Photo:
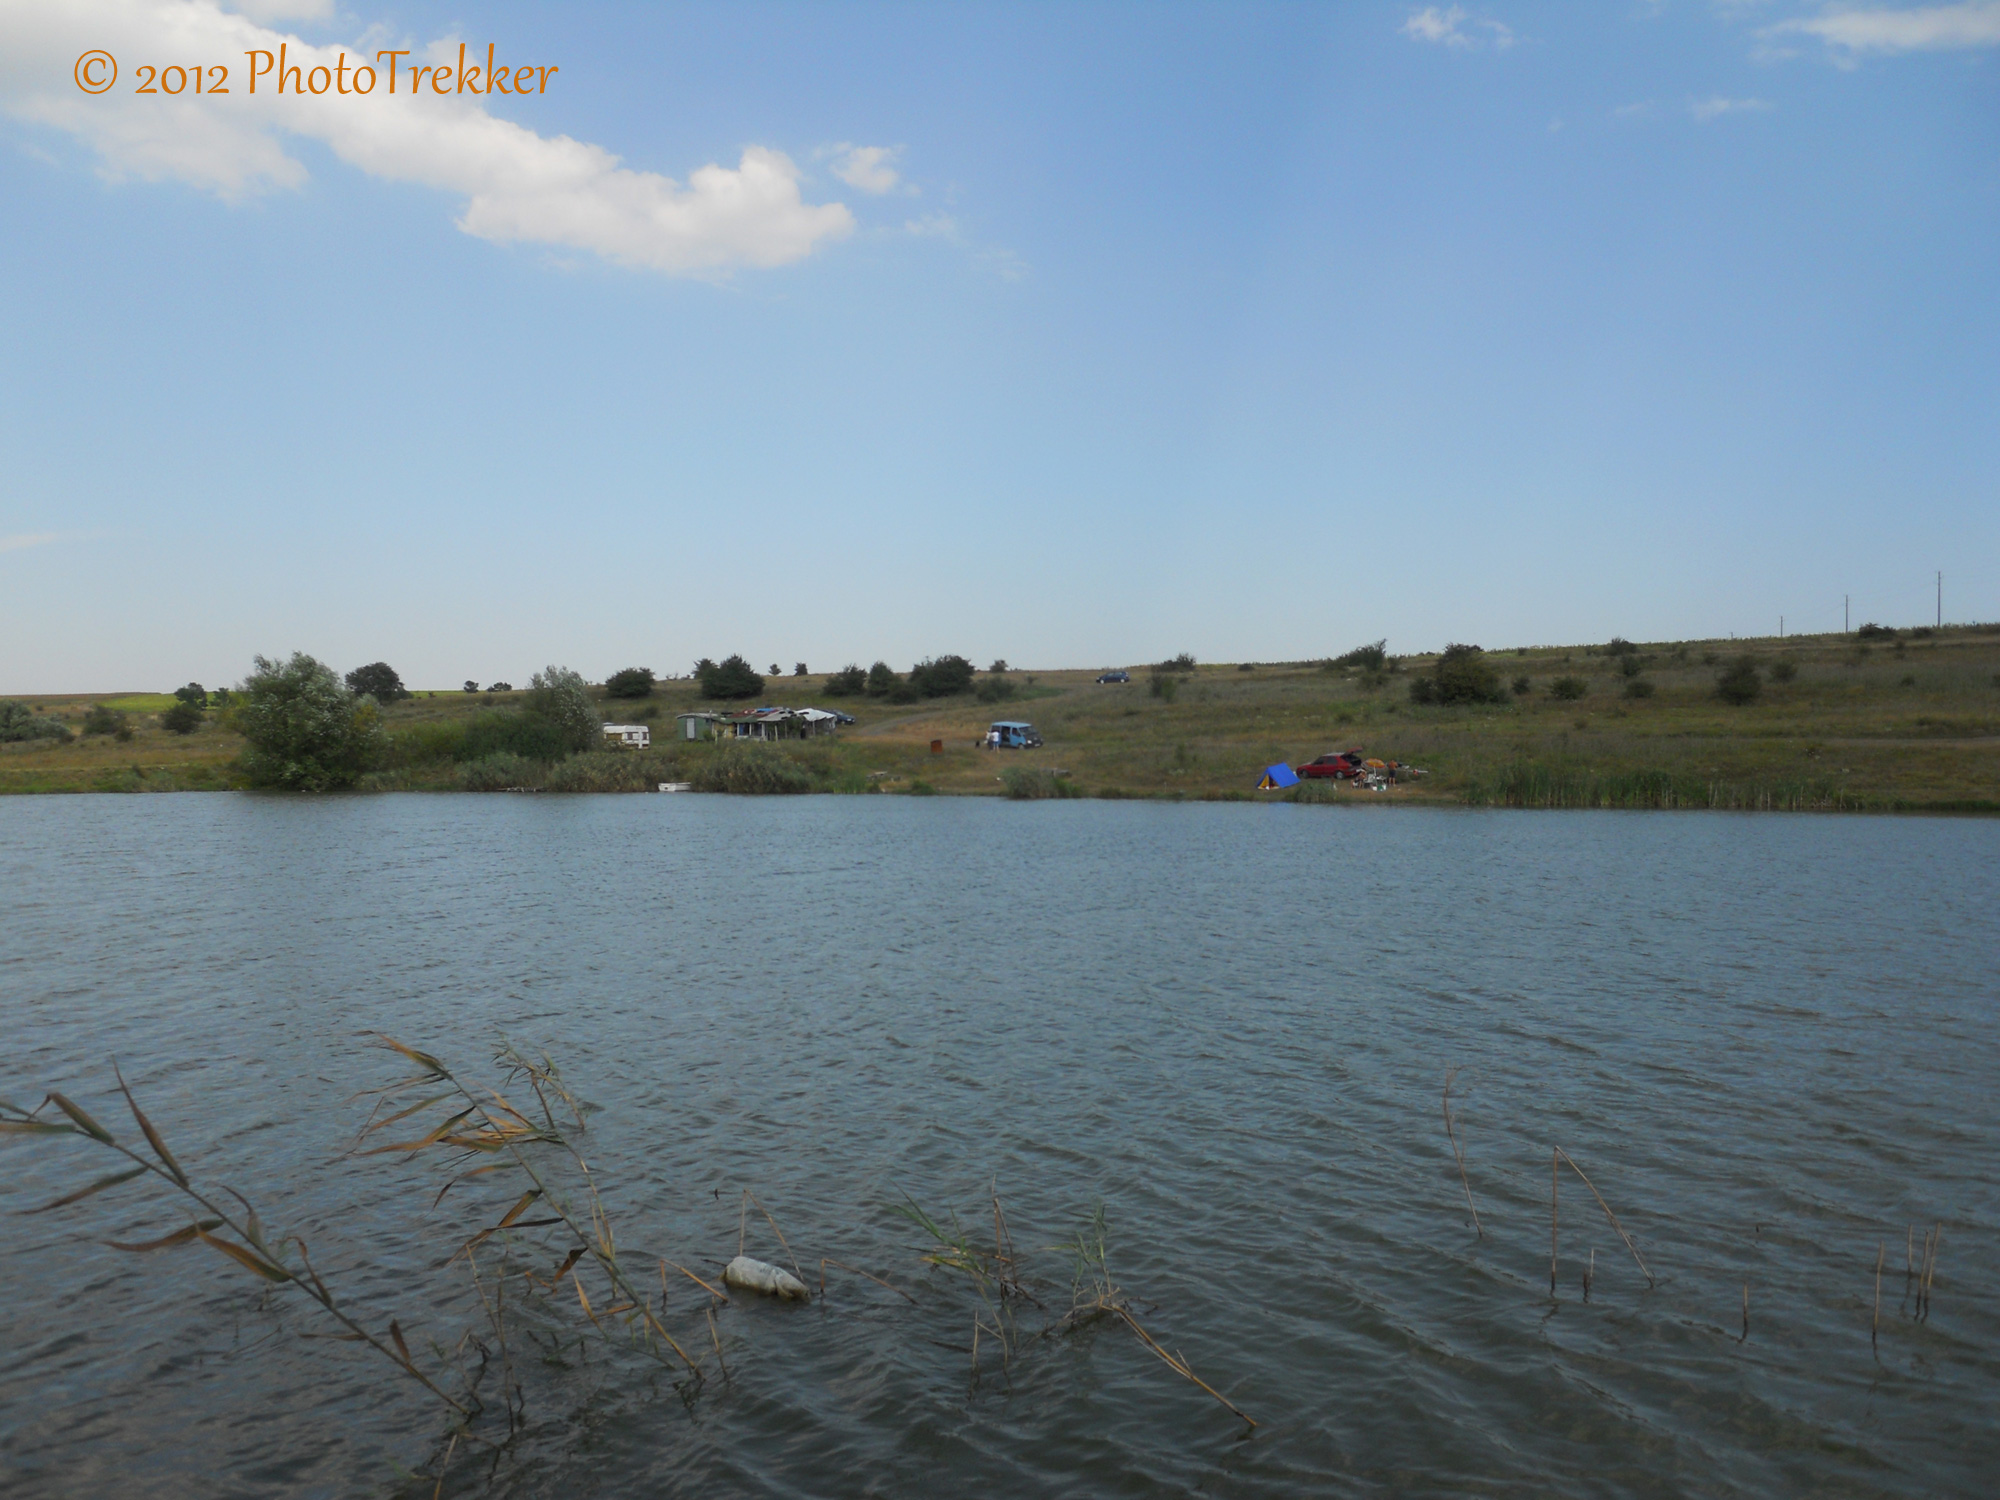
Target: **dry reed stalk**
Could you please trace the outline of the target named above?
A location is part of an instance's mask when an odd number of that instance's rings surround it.
[[[727,1294],[721,1291],[690,1270],[663,1257],[661,1262],[662,1268],[663,1306],[666,1286],[665,1275],[665,1267],[670,1266],[703,1288],[714,1300],[727,1305],[730,1300]]]
[[[1878,1258],[1875,1270],[1875,1288],[1873,1320],[1871,1330],[1871,1348],[1878,1348],[1880,1316],[1882,1271],[1886,1250],[1886,1244],[1878,1241]]]
[[[748,1206],[754,1202],[764,1216],[791,1260],[798,1278],[803,1282],[803,1271],[799,1266],[795,1255],[768,1209],[746,1187],[740,1215],[738,1255],[742,1255]]]
[[[702,1370],[653,1313],[648,1302],[629,1281],[619,1261],[611,1224],[586,1161],[554,1118],[551,1095],[566,1106],[578,1130],[585,1129],[581,1109],[546,1056],[538,1064],[510,1046],[500,1053],[511,1077],[525,1081],[541,1107],[545,1122],[539,1126],[495,1089],[485,1088],[483,1098],[435,1057],[378,1032],[368,1033],[378,1044],[414,1062],[425,1071],[373,1091],[380,1097],[376,1113],[391,1099],[412,1089],[440,1090],[380,1121],[371,1118],[361,1133],[362,1139],[429,1106],[461,1101],[465,1104],[420,1138],[376,1147],[360,1154],[398,1153],[409,1156],[434,1146],[507,1157],[507,1161],[462,1173],[445,1187],[504,1167],[519,1170],[532,1186],[502,1220],[468,1241],[468,1248],[507,1227],[560,1223],[578,1242],[550,1288],[568,1271],[586,1316],[601,1333],[610,1334],[598,1318],[573,1267],[588,1252],[614,1292],[606,1313],[640,1317],[648,1339],[657,1335],[697,1380]],[[536,1144],[555,1146],[566,1154],[584,1184],[586,1206],[582,1216],[554,1191],[523,1149]],[[517,1216],[537,1200],[556,1215],[544,1221],[520,1221]]]
[[[1168,1352],[1137,1322],[1128,1309],[1121,1305],[1110,1309],[1131,1328],[1144,1344],[1174,1371],[1201,1388],[1252,1428],[1259,1426],[1255,1420],[1194,1373],[1182,1356]]]
[[[1583,1279],[1583,1302],[1588,1303],[1594,1278],[1594,1246],[1589,1252],[1587,1263]]]
[[[709,1304],[705,1309],[719,1368],[725,1380],[729,1379],[719,1338],[719,1334],[714,1315],[713,1304]]]
[[[1557,1289],[1558,1223],[1558,1196],[1560,1148],[1552,1148],[1551,1171],[1551,1249],[1550,1272],[1550,1296],[1555,1297]]]
[[[1461,1180],[1467,1203],[1475,1226],[1476,1236],[1483,1240],[1483,1230],[1472,1199],[1463,1153],[1456,1138],[1453,1118],[1449,1102],[1450,1089],[1456,1068],[1447,1070],[1443,1094],[1443,1110],[1449,1138],[1461,1176]]]
[[[1738,1342],[1746,1342],[1749,1330],[1749,1294],[1747,1280],[1742,1286],[1742,1332]]]
[[[394,1320],[389,1327],[394,1349],[342,1309],[311,1264],[305,1242],[299,1235],[281,1237],[275,1246],[268,1241],[254,1208],[232,1189],[223,1189],[243,1207],[241,1217],[196,1187],[138,1105],[114,1061],[119,1090],[155,1159],[149,1159],[125,1144],[68,1097],[52,1089],[32,1112],[0,1103],[0,1134],[79,1135],[120,1155],[134,1164],[29,1212],[48,1212],[149,1173],[207,1212],[186,1227],[143,1243],[105,1242],[109,1247],[129,1253],[144,1253],[200,1243],[220,1253],[267,1282],[291,1287],[316,1303],[346,1331],[322,1337],[365,1344],[466,1420],[478,1409],[448,1394],[416,1366]],[[296,1247],[302,1269],[296,1273],[284,1264],[286,1247]],[[69,1124],[37,1118],[51,1103],[67,1118]],[[215,1233],[223,1229],[236,1236],[234,1242]]]
[[[1630,1236],[1626,1233],[1604,1199],[1573,1159],[1559,1147],[1554,1149],[1558,1157],[1569,1164],[1597,1200],[1614,1230],[1625,1244],[1648,1281],[1649,1288],[1655,1285],[1655,1278],[1645,1264]]]
[[[440,1500],[443,1481],[450,1461],[459,1440],[459,1435],[454,1433],[441,1462],[433,1494],[433,1500]]]
[[[1938,1254],[1941,1244],[1942,1225],[1937,1223],[1931,1232],[1927,1266],[1921,1290],[1923,1320],[1927,1322],[1932,1304],[1931,1290],[1934,1280]]]

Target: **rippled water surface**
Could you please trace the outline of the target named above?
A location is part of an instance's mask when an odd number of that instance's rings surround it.
[[[501,1036],[548,1049],[590,1106],[589,1153],[628,1252],[712,1271],[736,1250],[741,1189],[753,1188],[811,1271],[827,1255],[906,1287],[916,1304],[833,1270],[830,1296],[804,1308],[734,1302],[718,1319],[730,1376],[688,1392],[635,1355],[563,1345],[528,1376],[529,1428],[507,1454],[454,1463],[447,1494],[1978,1495],[2000,1474],[2000,1110],[1996,991],[2000,826],[1996,822],[837,798],[260,798],[213,795],[0,801],[0,1096],[30,1105],[55,1086],[114,1123],[113,1058],[189,1168],[252,1196],[271,1228],[301,1233],[351,1304],[450,1341],[473,1320],[462,1273],[432,1267],[511,1195],[468,1187],[433,1210],[434,1170],[347,1151],[391,1060],[356,1036],[380,1028],[481,1073]],[[16,1215],[109,1169],[81,1141],[0,1140],[0,1492],[13,1495],[429,1495],[442,1422],[352,1346],[302,1340],[313,1319],[201,1248],[128,1258],[98,1242],[164,1233],[186,1218],[161,1195],[123,1189],[34,1218]],[[976,1300],[962,1278],[926,1268],[902,1196],[990,1235],[993,1186],[1052,1310],[1069,1304],[1068,1240],[1102,1202],[1112,1270],[1152,1332],[1261,1424],[1253,1434],[1114,1323],[1055,1338],[1025,1304],[1013,1363],[969,1355]],[[1562,1183],[1558,1297],[1549,1296],[1551,1146],[1590,1173],[1658,1279],[1651,1289],[1576,1177]],[[1930,1320],[1910,1318],[1903,1269],[1908,1226],[1943,1225]],[[1440,1109],[1446,1069],[1484,1239],[1473,1232]],[[699,1289],[680,1278],[667,1306],[706,1340]],[[1879,1347],[1870,1342],[1877,1245],[1887,1245]],[[577,1319],[560,1303],[537,1311],[550,1335]],[[757,1220],[751,1249],[784,1257]]]

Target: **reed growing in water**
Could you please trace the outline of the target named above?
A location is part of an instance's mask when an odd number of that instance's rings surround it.
[[[1856,810],[1869,805],[1868,800],[1827,780],[1737,782],[1663,770],[1603,771],[1538,760],[1523,760],[1474,774],[1464,791],[1468,805],[1552,809],[1699,809],[1757,811],[1811,811]]]

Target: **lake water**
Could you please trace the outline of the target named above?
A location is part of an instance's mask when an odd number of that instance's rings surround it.
[[[810,1274],[829,1256],[906,1288],[915,1305],[836,1269],[829,1297],[800,1308],[737,1298],[717,1318],[730,1376],[684,1392],[639,1353],[576,1346],[574,1300],[531,1311],[548,1339],[526,1380],[528,1428],[507,1453],[455,1459],[445,1494],[1979,1495],[2000,1471],[1999,822],[1838,817],[1483,812],[888,798],[395,797],[307,800],[209,796],[0,799],[0,1096],[30,1105],[55,1086],[127,1134],[112,1059],[191,1172],[252,1197],[271,1230],[301,1233],[347,1303],[449,1341],[473,1321],[462,1268],[430,1268],[514,1195],[468,1186],[432,1210],[436,1166],[347,1151],[392,1060],[356,1035],[380,1028],[483,1076],[502,1035],[548,1051],[593,1110],[585,1143],[629,1257],[669,1256],[709,1277],[736,1249],[743,1188],[767,1205]],[[135,1258],[102,1247],[186,1222],[165,1195],[125,1188],[32,1219],[14,1216],[111,1168],[80,1140],[0,1139],[0,1491],[9,1496],[430,1495],[443,1423],[365,1350],[302,1338],[310,1310],[199,1247]],[[1254,1433],[1112,1323],[1050,1338],[1025,1304],[1012,1363],[969,1353],[978,1298],[962,1276],[925,1267],[903,1195],[990,1238],[992,1187],[1051,1310],[1069,1306],[1068,1241],[1103,1204],[1111,1270],[1149,1330],[1260,1424]],[[1573,1172],[1562,1183],[1558,1297],[1549,1296],[1551,1146],[1588,1171],[1658,1279],[1651,1289]],[[1943,1225],[1929,1321],[1910,1317],[1903,1248],[1909,1226]],[[1446,1069],[1484,1239],[1474,1236],[1440,1109]],[[672,1326],[708,1339],[699,1289],[675,1276]],[[1879,1344],[1871,1349],[1875,1261],[1887,1244]],[[753,1216],[751,1253],[786,1257]]]

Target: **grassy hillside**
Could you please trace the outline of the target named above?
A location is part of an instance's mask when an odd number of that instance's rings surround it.
[[[1423,768],[1427,775],[1382,794],[1315,788],[1306,800],[1479,802],[1550,806],[1703,806],[2000,810],[2000,626],[1907,632],[1891,642],[1836,636],[1640,645],[1636,673],[1600,646],[1522,648],[1489,654],[1508,690],[1505,703],[1432,707],[1412,703],[1408,686],[1432,661],[1406,657],[1388,675],[1316,664],[1205,665],[1173,676],[1170,697],[1135,668],[1130,685],[1096,686],[1095,670],[1012,673],[1018,696],[990,706],[967,695],[904,706],[867,698],[826,699],[823,677],[772,679],[762,701],[844,708],[861,720],[832,742],[789,757],[801,769],[793,784],[906,792],[1001,793],[1008,770],[1043,769],[1090,796],[1250,797],[1262,766],[1350,747]],[[0,791],[195,789],[231,786],[240,739],[212,724],[187,737],[164,732],[142,694],[27,699],[76,727],[93,701],[127,706],[133,737],[0,745]],[[420,694],[385,711],[396,755],[368,784],[378,789],[466,786],[464,771],[441,757],[454,724],[509,699],[451,691]],[[648,760],[589,755],[545,783],[578,789],[651,784],[652,777],[694,775],[705,752],[673,741],[675,712],[703,705],[692,682],[671,681],[642,702],[605,702],[607,719],[649,718],[657,740]],[[988,721],[1001,717],[1033,720],[1047,742],[1039,752],[992,752],[974,748]],[[1717,675],[1740,652],[1756,658],[1764,685],[1756,700],[1738,707],[1716,696]],[[1585,696],[1566,702],[1549,690],[1563,676],[1583,679]],[[1650,684],[1650,696],[1625,696],[1633,679]]]

